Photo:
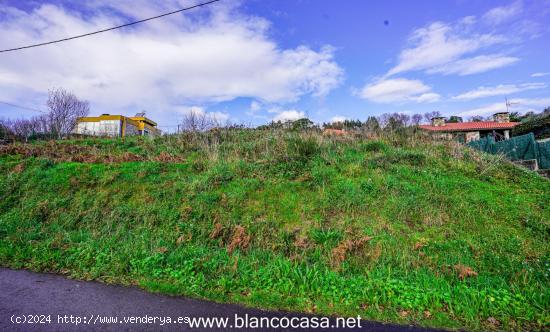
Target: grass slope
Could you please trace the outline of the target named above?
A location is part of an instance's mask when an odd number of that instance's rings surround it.
[[[317,134],[243,130],[145,140],[75,140],[0,147],[0,265],[62,273],[74,278],[138,285],[150,290],[260,307],[293,310],[320,314],[359,315],[366,319],[440,327],[479,330],[494,327],[509,329],[543,329],[549,322],[549,261],[550,181],[509,164],[451,143],[432,143],[419,138],[400,139],[326,138]]]

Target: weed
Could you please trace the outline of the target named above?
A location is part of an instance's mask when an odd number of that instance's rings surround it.
[[[238,248],[242,249],[246,249],[248,246],[251,238],[249,234],[247,236],[245,228],[239,225],[237,225],[234,229],[232,237],[230,242],[227,248],[228,253],[231,254],[234,250]]]
[[[216,223],[212,231],[209,236],[211,240],[212,239],[215,239],[219,237],[223,229],[223,227],[221,223]]]
[[[386,144],[384,142],[380,141],[370,141],[366,143],[363,146],[364,151],[369,152],[379,152],[386,151],[388,148]]]
[[[311,132],[260,131],[243,129],[168,136],[151,140],[139,138],[70,140],[9,145],[0,147],[0,265],[66,274],[72,278],[101,280],[110,283],[137,284],[149,290],[266,308],[353,316],[360,314],[362,318],[452,329],[485,330],[489,328],[508,330],[542,330],[546,325],[550,305],[549,268],[550,182],[503,161],[454,144],[432,142],[418,136],[389,136],[371,140],[360,135],[329,137]],[[365,233],[377,239],[360,238]]]
[[[455,270],[458,274],[459,279],[463,280],[468,277],[473,277],[478,275],[477,271],[476,273],[471,267],[469,267],[461,264],[457,264],[453,266]]]
[[[345,240],[338,244],[338,246],[332,250],[331,265],[334,267],[338,268],[345,259],[348,254],[353,252],[362,248],[366,242],[370,241],[373,237],[363,237],[357,240]]]

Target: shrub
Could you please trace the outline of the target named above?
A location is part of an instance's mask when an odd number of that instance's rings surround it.
[[[393,152],[380,156],[373,158],[368,160],[369,167],[374,168],[382,168],[386,169],[394,165],[423,166],[426,162],[426,156],[422,153],[417,152],[407,151],[398,150],[397,152]]]
[[[376,140],[378,141],[370,141],[364,144],[363,147],[364,151],[369,152],[377,152],[386,151],[388,147],[387,146],[384,142],[380,141]]]
[[[316,139],[312,136],[306,137],[291,137],[287,139],[287,152],[290,158],[299,160],[303,161],[307,161],[311,159],[315,155],[319,152],[319,145]]]

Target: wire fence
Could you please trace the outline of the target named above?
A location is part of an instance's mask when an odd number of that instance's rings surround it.
[[[512,161],[521,160],[531,160],[536,159],[540,169],[550,169],[550,141],[542,142],[537,142],[533,133],[529,133],[529,134],[513,137],[508,140],[505,140],[496,142],[492,136],[488,136],[479,140],[470,142],[467,145],[478,150],[493,154],[502,154]]]

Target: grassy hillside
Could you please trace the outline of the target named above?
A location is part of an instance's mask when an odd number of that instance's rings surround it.
[[[500,160],[498,156],[483,155],[452,143],[434,143],[418,137],[369,140],[360,137],[330,138],[317,134],[243,130],[143,140],[138,138],[122,140],[72,140],[0,147],[0,265],[61,273],[73,278],[102,280],[109,283],[138,284],[144,289],[266,308],[286,309],[321,314],[358,315],[368,319],[450,328],[463,327],[475,330],[491,328],[518,329],[541,329],[549,323],[550,293],[549,275],[550,261],[550,181]]]

